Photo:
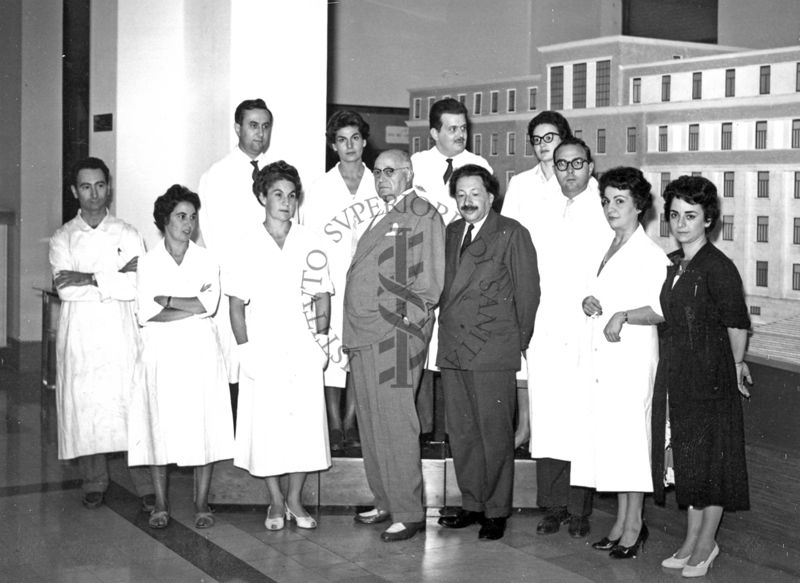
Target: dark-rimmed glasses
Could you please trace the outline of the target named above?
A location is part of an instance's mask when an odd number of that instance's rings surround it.
[[[561,159],[555,162],[555,166],[558,170],[563,172],[567,170],[571,166],[575,170],[581,170],[585,164],[589,163],[589,160],[582,158],[576,158],[569,161]]]
[[[375,178],[379,178],[382,173],[386,178],[391,179],[396,170],[408,169],[411,167],[400,167],[396,168],[388,167],[383,168],[374,168],[372,173]]]
[[[541,136],[535,136],[537,135],[532,136],[532,141],[533,145],[538,145],[542,143],[542,142],[547,143],[551,143],[555,137],[561,136],[556,132],[549,132]]]

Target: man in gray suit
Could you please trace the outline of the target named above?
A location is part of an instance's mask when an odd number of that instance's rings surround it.
[[[392,519],[393,524],[380,535],[387,542],[409,539],[426,526],[422,500],[422,474],[418,439],[420,428],[415,406],[415,395],[424,363],[434,321],[434,309],[442,290],[444,278],[444,224],[435,208],[412,189],[413,172],[408,154],[398,150],[388,150],[377,158],[374,169],[376,190],[383,203],[359,241],[348,272],[344,300],[343,343],[349,355],[366,475],[374,500],[374,509],[355,515],[357,524],[374,524]]]
[[[498,181],[489,171],[477,165],[466,165],[454,171],[449,188],[462,218],[448,225],[446,232],[446,276],[440,307],[439,347],[436,364],[441,368],[448,431],[458,484],[462,494],[462,507],[456,515],[439,518],[439,524],[449,528],[461,528],[477,523],[481,524],[478,538],[494,540],[503,537],[507,516],[511,513],[514,471],[514,414],[516,402],[515,372],[531,338],[540,295],[537,255],[527,229],[514,220],[497,214],[491,208],[499,190]]]

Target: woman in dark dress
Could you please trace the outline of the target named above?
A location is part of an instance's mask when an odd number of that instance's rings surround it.
[[[671,432],[676,498],[679,505],[688,507],[686,538],[676,553],[661,563],[667,568],[681,568],[684,577],[704,576],[719,552],[715,537],[724,510],[745,510],[749,508],[748,482],[745,461],[743,420],[740,394],[750,396],[743,381],[752,382],[747,364],[743,361],[750,324],[739,274],[733,262],[707,240],[721,213],[715,185],[703,177],[682,176],[668,185],[664,191],[665,207],[671,231],[682,248],[669,256],[675,262],[669,269],[660,296],[665,322],[659,326],[660,359],[655,383],[652,422],[654,496],[657,503],[664,503],[665,451],[665,428],[668,417]]]

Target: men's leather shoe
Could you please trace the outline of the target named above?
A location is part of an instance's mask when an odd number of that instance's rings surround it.
[[[395,542],[409,539],[413,537],[417,532],[424,531],[427,523],[423,520],[418,522],[407,522],[403,523],[403,529],[395,532],[384,531],[381,535],[381,539],[386,542]]]
[[[356,513],[354,516],[354,521],[359,524],[363,524],[368,525],[381,523],[387,521],[390,517],[390,512],[382,510],[378,510],[375,514],[366,516],[362,513]]]
[[[460,509],[457,514],[449,516],[443,516],[438,519],[438,524],[448,528],[460,529],[477,523],[482,525],[485,518],[484,513]]]
[[[492,540],[496,540],[503,537],[506,525],[506,517],[495,517],[493,518],[486,518],[483,523],[479,531],[479,539]]]
[[[572,515],[569,519],[568,531],[570,536],[574,538],[579,538],[586,537],[590,531],[590,525],[588,517]]]
[[[548,509],[544,517],[537,526],[537,534],[547,535],[555,533],[559,531],[561,525],[565,523],[569,520],[570,516],[565,507],[557,507]]]
[[[104,493],[95,491],[93,492],[89,492],[85,494],[82,500],[83,505],[88,509],[95,509],[103,505],[104,501]]]

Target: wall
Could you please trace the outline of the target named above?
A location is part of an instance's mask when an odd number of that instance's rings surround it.
[[[460,0],[342,0],[330,4],[330,80],[328,96],[330,103],[396,107],[408,107],[408,88],[472,83],[531,74],[538,66],[538,47],[552,43],[618,34],[621,30],[621,0],[605,0],[594,2],[582,0],[510,0],[471,2]]]
[[[306,183],[324,172],[324,150],[309,151],[307,136],[320,133],[325,124],[327,13],[325,0],[288,3],[277,0],[122,0],[94,4],[92,39],[92,114],[114,112],[114,132],[91,134],[90,152],[107,160],[113,173],[116,214],[138,228],[151,248],[159,239],[152,221],[152,201],[175,182],[196,189],[202,173],[236,144],[232,111],[245,98],[264,97],[275,117],[270,155],[295,163]],[[280,23],[264,27],[253,23]],[[105,80],[95,86],[94,78]]]
[[[718,44],[757,49],[800,45],[800,3],[796,0],[719,0],[718,31]]]

